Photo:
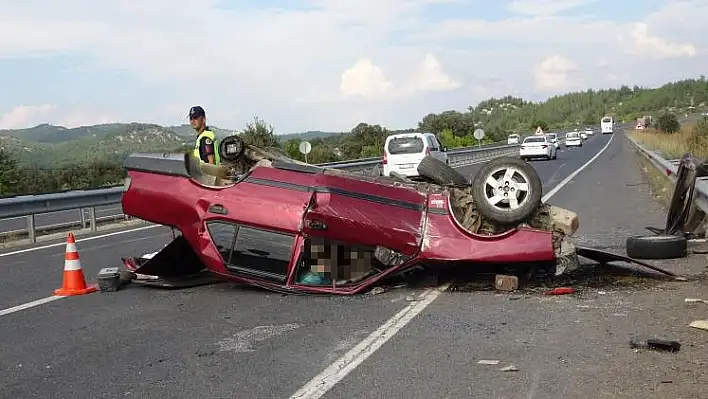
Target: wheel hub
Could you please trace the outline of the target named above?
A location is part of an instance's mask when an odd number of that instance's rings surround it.
[[[496,171],[490,175],[486,182],[488,186],[491,186],[492,190],[488,191],[487,201],[498,208],[502,203],[504,208],[509,208],[514,209],[518,208],[525,198],[519,198],[527,193],[529,189],[528,179],[519,171],[513,168],[504,168]]]

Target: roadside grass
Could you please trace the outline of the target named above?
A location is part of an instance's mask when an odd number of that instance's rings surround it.
[[[674,189],[673,182],[663,173],[659,170],[646,158],[637,150],[635,154],[636,160],[641,171],[645,179],[645,183],[648,184],[650,193],[659,204],[666,208],[668,208],[670,204]]]
[[[679,132],[673,133],[665,133],[654,129],[636,130],[632,130],[630,135],[642,145],[649,149],[658,152],[664,159],[677,159],[687,153],[691,153],[694,157],[703,158],[708,158],[708,120],[700,120],[692,124],[687,124],[682,126]]]

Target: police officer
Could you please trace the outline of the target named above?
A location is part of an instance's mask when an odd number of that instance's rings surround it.
[[[198,134],[193,152],[194,156],[198,158],[203,162],[218,165],[220,162],[215,134],[209,130],[206,124],[206,117],[204,109],[200,106],[192,106],[189,111],[189,115],[190,125]]]

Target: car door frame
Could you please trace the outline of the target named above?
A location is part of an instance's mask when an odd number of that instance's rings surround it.
[[[314,179],[312,174],[321,170],[320,168],[291,164],[288,168],[305,170],[298,171],[276,168],[256,168],[233,186],[214,193],[204,205],[206,212],[202,220],[202,227],[206,235],[216,247],[227,276],[251,282],[257,282],[270,287],[286,287],[292,273],[294,255],[302,240],[302,222],[314,196],[312,185]],[[254,267],[248,267],[231,263],[242,231],[256,230],[272,240],[263,239],[260,243],[272,243],[277,236],[288,236],[288,250],[281,248],[281,258],[276,260],[283,266],[279,273]],[[209,228],[210,224],[226,224],[233,228],[228,256],[218,250],[219,244]],[[267,211],[276,205],[292,216],[284,219],[282,213],[275,214]],[[259,248],[250,248],[248,252],[256,255],[260,252],[263,259],[274,252],[264,251]],[[255,264],[259,259],[254,256],[250,263]],[[254,207],[261,207],[261,213],[254,211]],[[288,253],[287,262],[284,266],[285,258],[284,252]],[[298,173],[305,171],[312,173]],[[269,259],[265,263],[273,260]]]
[[[446,163],[447,159],[447,155],[443,149],[443,145],[439,141],[435,135],[427,132],[424,136],[425,136],[429,146],[430,146],[431,155],[440,160]]]

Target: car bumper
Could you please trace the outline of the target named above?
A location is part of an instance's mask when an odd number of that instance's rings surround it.
[[[551,151],[548,149],[525,149],[527,150],[522,149],[521,151],[520,149],[520,156],[523,157],[546,157],[551,155]]]
[[[391,172],[395,172],[401,175],[408,177],[415,177],[419,176],[417,168],[418,164],[410,163],[412,164],[395,165],[391,167],[384,168],[384,175],[389,177]]]
[[[567,146],[565,147],[572,146],[581,146],[582,144],[582,142],[580,141],[566,141],[565,145]]]

